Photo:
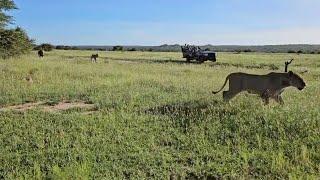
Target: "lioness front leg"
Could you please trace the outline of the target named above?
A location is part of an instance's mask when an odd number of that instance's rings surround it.
[[[268,105],[270,101],[269,102],[269,97],[264,97],[263,99],[262,97],[264,104],[264,105]]]
[[[270,94],[270,90],[266,89],[268,90],[264,91],[261,95],[260,93],[260,96],[262,99],[264,103],[264,105],[268,105],[269,104]]]
[[[276,95],[275,101],[281,105],[284,105],[284,102],[281,96],[282,95],[278,95],[277,97]]]

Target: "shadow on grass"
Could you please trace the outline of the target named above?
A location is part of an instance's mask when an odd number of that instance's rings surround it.
[[[191,125],[214,119],[210,117],[222,119],[230,116],[235,115],[239,112],[234,109],[226,108],[225,103],[221,101],[214,100],[210,101],[203,101],[197,100],[193,101],[178,103],[168,104],[160,106],[155,107],[145,110],[145,113],[155,115],[161,116],[160,115],[169,117],[173,122],[176,127],[183,128],[183,131],[186,131]]]
[[[205,112],[210,108],[208,107],[213,106],[219,103],[219,101],[206,102],[200,101],[191,101],[187,102],[177,103],[163,105],[161,106],[151,108],[145,111],[147,113],[155,115],[159,115],[178,116],[190,116],[200,114]]]
[[[253,65],[246,65],[238,63],[232,63],[216,62],[218,63],[210,64],[211,67],[220,66],[226,67],[230,67],[230,66],[239,68],[254,69],[262,69],[275,70],[279,70],[279,67],[274,64],[262,64],[264,63]]]
[[[107,59],[117,61],[123,61],[132,62],[153,63],[160,63],[160,64],[164,63],[168,63],[185,64],[202,64],[201,62],[195,61],[187,62],[183,60],[171,59],[129,59],[113,58],[104,58]]]

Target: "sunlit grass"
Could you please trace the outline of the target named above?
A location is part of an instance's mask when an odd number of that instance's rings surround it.
[[[70,111],[58,113],[47,113],[37,109],[24,112],[0,112],[0,176],[10,178],[25,177],[79,179],[77,178],[153,178],[157,179],[180,178],[275,178],[317,178],[320,173],[320,123],[320,88],[320,55],[271,54],[255,53],[236,54],[232,53],[218,53],[218,63],[207,62],[203,64],[186,64],[179,53],[137,52],[99,52],[100,57],[97,64],[92,64],[89,57],[96,52],[86,51],[54,51],[46,54],[44,59],[38,59],[35,53],[20,58],[8,60],[0,60],[0,107],[29,102],[40,102],[81,101],[92,103],[97,107],[97,111],[89,116],[76,111]],[[212,95],[211,90],[220,88],[228,74],[236,71],[260,74],[284,70],[284,62],[292,58],[296,58],[290,69],[298,73],[308,70],[302,75],[308,87],[302,92],[290,87],[283,95],[286,105],[280,106],[275,103],[265,107],[258,97],[244,93],[238,96],[228,104],[222,101],[222,94]],[[24,79],[32,71],[33,83],[29,83]],[[269,69],[275,66],[277,70]]]

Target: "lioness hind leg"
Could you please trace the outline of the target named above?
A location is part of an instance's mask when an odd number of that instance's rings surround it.
[[[275,101],[281,105],[284,105],[284,102],[281,96],[279,95],[275,97]]]
[[[228,102],[230,100],[238,94],[238,92],[227,91],[223,91],[223,97],[224,101]]]
[[[268,105],[270,101],[269,102],[269,97],[261,97],[264,103],[264,105]]]
[[[268,105],[269,103],[270,96],[270,92],[271,91],[267,90],[263,92],[260,96],[262,99],[264,103],[264,105]]]

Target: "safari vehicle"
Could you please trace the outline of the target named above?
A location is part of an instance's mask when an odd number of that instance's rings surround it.
[[[191,60],[195,60],[201,63],[202,63],[209,60],[209,61],[216,62],[216,53],[212,51],[205,51],[203,50],[199,47],[188,45],[184,45],[186,46],[181,46],[182,51],[183,55],[183,58],[186,58],[187,62],[191,62]]]

